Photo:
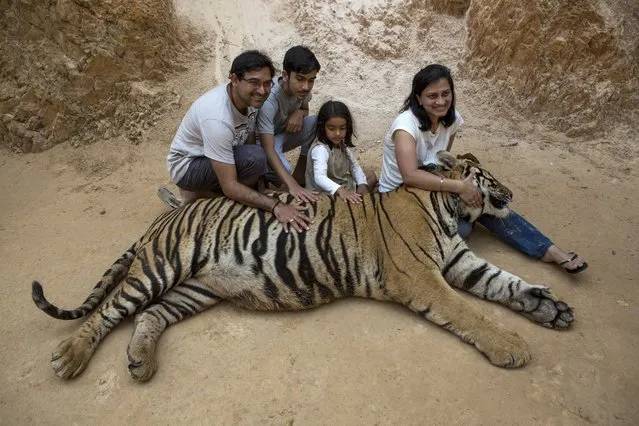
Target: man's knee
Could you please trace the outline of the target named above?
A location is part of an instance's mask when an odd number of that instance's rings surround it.
[[[268,169],[267,157],[263,149],[257,145],[242,145],[235,148],[235,158],[237,173],[239,179],[253,178],[257,178],[267,173]]]
[[[305,130],[306,129],[310,130],[310,131],[314,133],[317,120],[317,116],[315,115],[310,115],[305,117],[304,118],[303,126]]]
[[[317,116],[308,116],[304,118],[303,127],[302,131],[304,136],[301,146],[301,155],[307,155],[309,150],[310,146],[314,140],[316,135],[316,130]]]

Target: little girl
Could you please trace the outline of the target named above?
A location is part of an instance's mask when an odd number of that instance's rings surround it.
[[[337,101],[327,101],[320,109],[317,116],[316,138],[309,148],[308,160],[306,168],[306,188],[338,196],[347,202],[360,203],[362,199],[361,194],[373,191],[377,181],[375,173],[369,170],[365,172],[358,163],[356,157],[347,147],[354,147],[352,142],[353,132],[353,120],[350,112],[344,103]]]

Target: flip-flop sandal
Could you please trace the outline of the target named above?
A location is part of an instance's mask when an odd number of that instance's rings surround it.
[[[563,267],[562,268],[569,274],[573,274],[572,275],[578,274],[584,271],[588,268],[588,263],[584,261],[584,263],[580,266],[576,268],[570,269],[562,266],[564,265],[571,262],[575,260],[579,257],[577,253],[571,252],[567,253],[572,256],[569,258],[558,263],[558,265]]]
[[[170,191],[164,187],[159,187],[157,191],[158,196],[166,205],[172,209],[175,209],[181,207],[181,203],[179,199]]]

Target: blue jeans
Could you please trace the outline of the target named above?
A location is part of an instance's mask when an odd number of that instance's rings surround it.
[[[317,117],[315,116],[306,116],[303,121],[303,128],[298,132],[293,134],[285,132],[282,132],[274,136],[274,148],[288,173],[292,173],[293,168],[284,155],[284,153],[301,146],[301,155],[307,155],[310,146],[315,138],[316,123]]]
[[[551,240],[543,234],[529,222],[512,210],[509,215],[502,219],[487,215],[483,215],[476,221],[498,236],[499,238],[510,246],[528,255],[540,259],[553,244]],[[473,224],[459,219],[458,224],[458,232],[462,238],[467,239],[472,230]]]

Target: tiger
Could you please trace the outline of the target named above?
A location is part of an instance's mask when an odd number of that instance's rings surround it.
[[[62,310],[46,300],[41,283],[32,281],[32,296],[36,306],[54,318],[68,320],[91,316],[69,337],[61,341],[52,353],[51,364],[56,376],[65,379],[75,377],[83,371],[100,342],[124,318],[135,314],[133,335],[127,348],[128,370],[133,379],[142,382],[149,380],[157,370],[156,344],[168,326],[227,300],[242,308],[264,311],[303,311],[343,297],[359,297],[402,304],[420,316],[449,331],[473,346],[494,365],[506,368],[520,367],[531,361],[531,350],[523,338],[484,315],[456,291],[463,290],[483,299],[503,304],[540,325],[556,329],[567,329],[574,321],[573,309],[555,296],[547,286],[530,284],[475,255],[457,232],[458,217],[474,220],[484,213],[505,218],[513,194],[481,165],[475,157],[456,156],[442,150],[436,156],[435,172],[452,179],[464,179],[474,171],[473,181],[483,197],[481,207],[466,206],[455,193],[429,191],[403,186],[391,192],[366,194],[361,204],[346,203],[327,194],[307,206],[314,224],[305,232],[285,232],[272,213],[244,205],[227,198],[202,199],[161,214],[148,229],[104,274],[81,306],[73,310]],[[292,195],[285,193],[270,193],[283,202],[293,202]]]

